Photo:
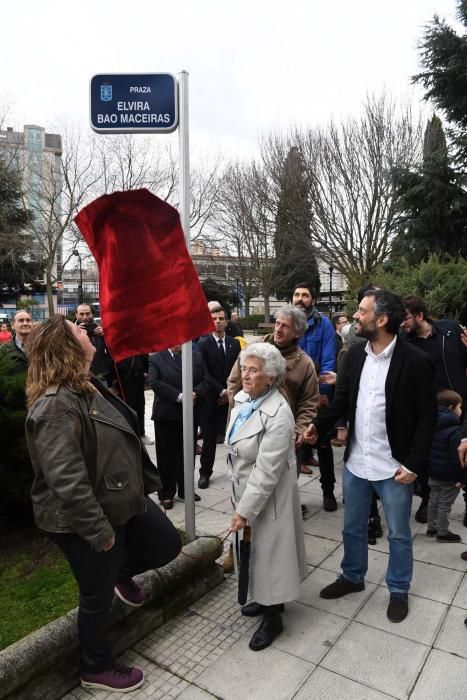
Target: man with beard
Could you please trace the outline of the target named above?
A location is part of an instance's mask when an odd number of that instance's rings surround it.
[[[366,292],[354,316],[357,334],[366,338],[367,342],[352,346],[348,351],[338,382],[334,401],[319,414],[305,435],[305,441],[313,444],[332,427],[340,416],[347,415],[349,422],[349,438],[344,457],[343,492],[345,502],[342,573],[335,582],[321,590],[320,596],[330,600],[364,589],[364,579],[368,566],[367,524],[370,502],[374,488],[381,500],[388,525],[389,557],[386,580],[390,595],[387,617],[394,622],[401,622],[408,614],[408,596],[413,570],[413,556],[410,523],[413,482],[426,465],[436,420],[436,390],[433,364],[427,355],[398,338],[398,330],[406,312],[401,299],[389,291],[383,289]]]
[[[437,390],[451,389],[461,395],[462,401],[461,431],[463,438],[467,438],[467,348],[462,341],[464,331],[456,321],[446,320],[433,320],[429,318],[427,306],[422,298],[415,296],[410,296],[404,299],[406,313],[401,328],[406,332],[405,339],[414,346],[428,354],[432,359],[435,369]],[[428,469],[420,480],[422,502],[415,515],[417,522],[427,523],[427,508],[430,492],[428,484]],[[464,525],[467,526],[467,493],[463,492],[466,503],[466,512],[464,516]]]
[[[299,341],[299,345],[313,361],[317,374],[321,376],[329,372],[335,372],[336,366],[336,345],[335,332],[331,321],[319,313],[315,307],[316,294],[312,287],[306,282],[301,282],[295,286],[292,299],[293,305],[304,310],[307,317],[307,329]],[[330,442],[331,434],[322,434],[317,445],[317,450],[320,473],[320,481],[323,493],[323,506],[325,511],[335,511],[338,506],[333,492],[335,480],[333,450]],[[320,398],[320,406],[325,406],[333,397],[333,387],[322,382],[319,386]],[[302,460],[304,463],[310,451],[306,446],[302,452]],[[302,472],[307,474],[306,468],[302,467]]]

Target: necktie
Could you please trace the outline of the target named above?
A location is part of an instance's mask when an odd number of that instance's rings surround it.
[[[176,364],[180,369],[182,365],[182,362],[181,353],[174,353],[174,359]]]
[[[218,346],[221,356],[225,361],[225,352],[222,339],[219,338],[218,341]]]

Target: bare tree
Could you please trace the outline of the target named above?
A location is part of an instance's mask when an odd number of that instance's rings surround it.
[[[98,160],[102,175],[102,185],[104,194],[119,190],[123,191],[145,187],[162,199],[177,208],[179,204],[179,184],[178,159],[170,146],[159,148],[151,138],[132,135],[117,135],[100,138],[97,145]],[[191,169],[191,192],[190,223],[193,241],[212,240],[214,232],[210,225],[217,204],[219,183],[219,160],[211,165],[201,165]]]
[[[349,286],[356,286],[371,276],[376,267],[386,260],[389,254],[394,233],[395,216],[394,189],[392,174],[395,168],[410,166],[420,158],[422,130],[420,120],[414,120],[409,107],[398,109],[388,97],[368,98],[361,117],[349,119],[341,125],[331,124],[327,127],[294,132],[286,137],[270,136],[263,141],[262,153],[266,168],[272,179],[274,173],[279,172],[288,148],[295,145],[300,149],[308,174],[312,222],[311,237],[318,256],[346,276]]]
[[[274,201],[270,199],[269,182],[265,172],[257,162],[247,164],[234,164],[226,169],[221,185],[221,194],[216,221],[230,252],[238,257],[238,274],[242,284],[246,304],[260,290],[264,298],[265,312],[265,319],[270,320],[270,297],[273,292],[275,276],[274,233],[275,209]]]
[[[62,138],[62,152],[53,159],[40,159],[36,163],[31,157],[22,166],[28,171],[23,178],[23,194],[24,206],[33,214],[28,228],[32,241],[34,256],[43,259],[49,314],[54,314],[53,299],[53,285],[57,278],[57,258],[65,233],[72,231],[72,220],[80,208],[94,197],[101,174],[96,169],[93,162],[94,150],[92,142],[83,138],[78,130],[70,130],[65,132]]]

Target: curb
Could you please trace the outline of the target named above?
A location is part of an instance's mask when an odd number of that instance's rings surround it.
[[[184,546],[183,551],[176,559],[160,569],[149,571],[134,578],[144,587],[146,597],[144,605],[139,608],[131,608],[115,597],[111,610],[109,624],[109,638],[113,651],[117,656],[223,581],[223,568],[214,562],[222,553],[222,543],[217,537],[207,538],[203,537]],[[57,700],[80,683],[78,642],[76,624],[77,612],[76,608],[0,652],[0,699],[21,700]]]

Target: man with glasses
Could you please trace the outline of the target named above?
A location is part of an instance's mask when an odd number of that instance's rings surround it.
[[[464,443],[460,449],[460,454],[464,452],[464,462],[467,445],[467,377],[466,373],[467,363],[467,348],[464,343],[465,332],[457,322],[444,319],[435,321],[429,317],[426,303],[422,298],[415,296],[410,296],[403,299],[406,313],[401,327],[407,341],[429,355],[435,367],[437,391],[448,389],[455,391],[462,396],[462,406],[461,427]],[[427,508],[430,490],[428,484],[427,469],[424,474],[419,476],[419,481],[421,488],[422,502],[414,517],[417,521],[423,523],[427,523]],[[467,505],[463,525],[467,526]],[[464,498],[467,504],[467,495],[464,491]]]

